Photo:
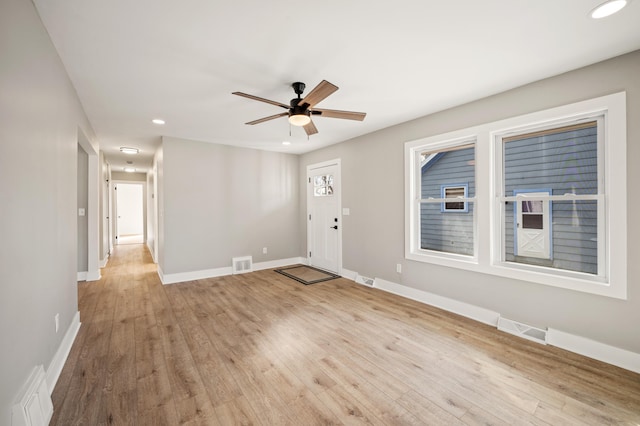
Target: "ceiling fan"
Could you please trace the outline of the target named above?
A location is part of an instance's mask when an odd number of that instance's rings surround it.
[[[303,98],[300,98],[306,86],[303,82],[293,82],[292,87],[298,97],[291,100],[289,105],[252,95],[240,92],[233,92],[232,94],[267,103],[286,109],[288,111],[245,123],[248,125],[253,125],[261,123],[281,117],[288,116],[289,122],[293,125],[303,127],[308,136],[319,132],[311,119],[312,116],[318,116],[363,121],[367,113],[347,111],[314,108],[314,106],[339,89],[338,87],[327,81],[323,80]]]

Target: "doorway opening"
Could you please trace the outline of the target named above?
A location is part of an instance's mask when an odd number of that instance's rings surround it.
[[[114,224],[115,232],[115,244],[119,245],[128,244],[143,244],[145,231],[144,214],[144,187],[142,183],[114,183],[116,219]]]

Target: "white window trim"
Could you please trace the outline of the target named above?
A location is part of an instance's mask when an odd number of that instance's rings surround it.
[[[627,250],[626,117],[626,92],[622,92],[545,110],[405,143],[405,255],[407,259],[495,275],[513,279],[621,299],[627,299]],[[605,122],[602,130],[605,143],[599,144],[599,160],[605,172],[598,176],[605,188],[605,203],[599,203],[599,212],[605,219],[606,229],[598,230],[605,242],[604,250],[606,262],[599,276],[583,273],[502,262],[502,226],[499,207],[496,201],[502,191],[497,189],[501,184],[501,165],[496,160],[501,138],[507,135],[532,129],[565,125],[570,122],[604,114]],[[474,203],[474,257],[422,250],[419,247],[419,175],[417,171],[420,166],[417,153],[452,147],[475,140],[476,181]]]

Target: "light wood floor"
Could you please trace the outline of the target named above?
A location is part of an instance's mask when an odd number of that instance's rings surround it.
[[[51,425],[89,425],[112,424],[158,425],[199,424],[252,425],[381,424],[391,425],[522,424],[576,425],[640,424],[640,375],[560,350],[501,333],[494,328],[342,279],[306,286],[274,272],[268,271],[162,286],[144,245],[118,246],[99,282],[78,284],[82,326],[53,394],[55,410]]]

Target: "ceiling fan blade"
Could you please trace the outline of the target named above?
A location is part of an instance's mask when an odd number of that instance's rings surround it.
[[[287,112],[282,112],[284,113],[281,113],[266,117],[252,121],[245,123],[245,124],[249,125],[253,125],[257,124],[271,120],[281,117],[286,116],[290,113]]]
[[[319,115],[325,117],[344,119],[363,121],[367,113],[359,112],[348,111],[325,109],[319,109],[315,108],[310,112],[315,115]]]
[[[274,101],[256,96],[240,92],[232,92],[232,94],[251,99],[267,103],[287,109],[290,109],[289,105],[284,104],[276,101]]]
[[[333,93],[338,90],[338,87],[327,81],[323,80],[302,99],[297,105],[301,105],[308,104],[308,107],[312,107]]]
[[[304,129],[308,136],[318,133],[318,131],[313,122],[314,121],[310,121],[307,125],[303,126]]]

